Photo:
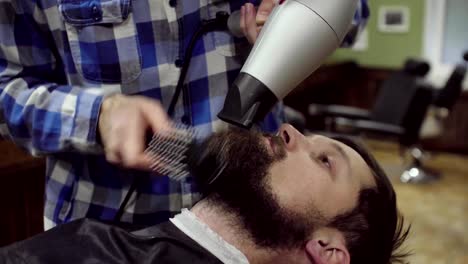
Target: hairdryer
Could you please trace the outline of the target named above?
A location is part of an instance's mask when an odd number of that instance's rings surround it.
[[[339,47],[349,29],[359,0],[280,0],[270,15],[258,37],[253,48],[234,83],[229,89],[223,108],[217,116],[222,120],[240,127],[249,129],[254,123],[262,120],[277,102],[281,100],[301,82],[317,69],[330,54]],[[232,20],[227,22],[232,26]]]

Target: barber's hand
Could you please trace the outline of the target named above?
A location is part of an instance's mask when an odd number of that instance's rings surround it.
[[[240,26],[242,30],[244,35],[252,45],[255,42],[261,30],[263,25],[272,11],[276,4],[278,0],[262,0],[262,1],[257,11],[255,9],[254,5],[250,3],[246,3],[241,7]]]
[[[144,153],[146,145],[146,133],[149,129],[153,132],[170,129],[171,126],[168,117],[159,102],[151,99],[140,96],[128,96],[118,94],[105,99],[101,106],[100,115],[98,125],[101,138],[104,148],[106,159],[111,163],[127,168],[145,170],[150,170],[151,162],[150,157]]]

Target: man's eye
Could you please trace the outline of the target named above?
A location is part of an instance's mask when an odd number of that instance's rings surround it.
[[[318,159],[321,162],[326,166],[329,168],[331,168],[331,164],[330,160],[328,156],[324,154],[323,154],[319,156]]]

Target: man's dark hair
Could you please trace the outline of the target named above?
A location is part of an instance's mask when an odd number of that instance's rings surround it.
[[[346,245],[351,257],[351,263],[367,264],[365,263],[376,264],[405,263],[404,258],[408,256],[408,253],[397,253],[398,250],[409,234],[410,226],[405,228],[403,217],[398,212],[395,193],[391,183],[383,170],[376,161],[362,145],[351,138],[343,137],[333,137],[334,139],[347,145],[360,154],[370,168],[376,181],[376,187],[361,190],[359,195],[358,204],[354,209],[343,214],[337,216],[329,222],[329,227],[335,228],[344,234]]]

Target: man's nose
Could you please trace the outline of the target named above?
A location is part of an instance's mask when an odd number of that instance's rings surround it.
[[[293,150],[298,147],[298,146],[303,139],[304,139],[304,135],[302,134],[292,126],[289,124],[283,124],[279,129],[279,136],[281,137],[285,144],[287,149],[289,150]]]

